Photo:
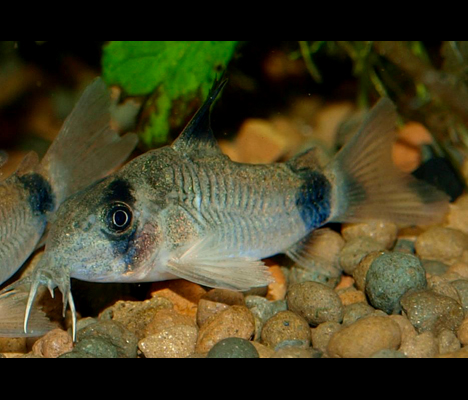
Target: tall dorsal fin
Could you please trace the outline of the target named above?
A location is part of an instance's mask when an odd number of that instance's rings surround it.
[[[211,126],[210,117],[212,106],[227,82],[227,79],[215,81],[213,86],[207,99],[172,145],[175,150],[183,154],[190,155],[218,155],[222,153],[212,131]]]

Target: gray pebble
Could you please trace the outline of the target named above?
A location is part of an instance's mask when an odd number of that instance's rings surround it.
[[[137,354],[137,350],[138,338],[131,332],[124,327],[121,323],[114,321],[100,321],[96,323],[87,325],[86,327],[78,331],[77,336],[77,343],[76,347],[80,347],[80,342],[84,341],[90,338],[95,338],[107,343],[115,348],[117,352],[117,357],[122,358],[136,358]],[[96,342],[96,346],[100,345],[105,346],[100,342]],[[81,346],[85,347],[89,346],[89,342]]]
[[[333,288],[337,286],[340,280],[341,275],[341,271],[337,270],[330,273],[326,274],[321,269],[307,268],[302,267],[298,265],[294,265],[290,270],[288,276],[289,284],[295,284],[307,282],[318,282]]]
[[[343,326],[347,326],[352,324],[361,318],[371,315],[375,310],[375,309],[366,303],[362,302],[358,303],[351,304],[345,307],[344,308]]]
[[[456,331],[463,321],[464,317],[464,312],[462,306],[452,298],[438,294],[430,290],[424,290],[406,293],[402,298],[401,303],[403,310],[410,321],[419,333],[427,331],[431,331],[437,334],[445,329]]]
[[[322,353],[314,349],[310,348],[306,349],[293,346],[285,346],[275,352],[271,358],[276,359],[302,359],[321,358]]]
[[[439,354],[445,354],[452,353],[457,351],[461,349],[461,344],[454,332],[445,329],[440,332],[437,338],[438,342],[439,350]]]
[[[454,281],[450,284],[457,290],[460,300],[465,312],[468,316],[468,280],[462,279]]]
[[[166,298],[156,296],[148,300],[142,301],[119,301],[101,313],[100,318],[102,320],[112,320],[121,323],[127,329],[141,339],[145,337],[145,330],[148,325],[153,319],[156,312],[163,309],[169,309],[173,308],[173,304]]]
[[[77,359],[86,358],[98,358],[92,355],[92,354],[77,350],[73,350],[73,351],[64,354],[58,357],[60,359],[72,359],[79,358]]]
[[[119,358],[119,354],[118,350],[108,338],[98,337],[87,337],[76,343],[75,347],[73,351],[75,352],[84,353],[88,354],[95,358]]]
[[[287,301],[289,310],[303,317],[310,325],[315,326],[325,322],[341,322],[343,318],[343,306],[340,298],[336,292],[323,284],[315,282],[304,282],[306,283],[297,284],[290,286],[287,296]]]
[[[371,358],[376,359],[386,359],[388,358],[392,359],[397,358],[395,359],[407,358],[406,355],[401,352],[397,350],[385,349],[383,349],[374,354]]]
[[[245,302],[250,311],[254,317],[255,321],[255,325],[256,331],[254,340],[259,340],[261,337],[261,333],[264,325],[266,321],[267,321],[279,312],[287,310],[287,304],[285,300],[276,301],[272,302],[263,297],[250,295],[245,298]]]
[[[366,293],[371,304],[375,307],[389,314],[397,314],[401,311],[400,300],[403,295],[410,290],[415,289],[424,289],[427,285],[425,271],[418,258],[412,255],[397,252],[383,254],[375,259],[372,263],[368,271],[366,279]]]
[[[259,354],[255,347],[248,340],[237,338],[227,338],[217,343],[209,352],[207,358],[248,358],[252,359],[259,358]]]
[[[415,245],[413,241],[405,239],[397,239],[397,241],[395,245],[393,250],[396,251],[408,254],[414,254],[415,252]]]
[[[428,282],[428,289],[438,294],[449,297],[453,299],[461,304],[461,300],[459,295],[455,287],[449,282],[445,279],[439,276],[429,276],[427,280]]]
[[[422,265],[426,272],[432,275],[439,276],[443,275],[444,274],[448,271],[449,267],[444,263],[440,261],[436,260],[430,260],[425,259],[421,260]]]
[[[386,247],[371,238],[363,237],[352,238],[349,242],[347,242],[341,251],[340,256],[340,264],[344,271],[349,275],[351,275],[362,259],[368,254],[372,252],[377,251],[384,250]]]

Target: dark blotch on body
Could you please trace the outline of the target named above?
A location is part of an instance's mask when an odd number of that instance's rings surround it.
[[[52,191],[51,185],[49,183],[44,177],[37,173],[29,173],[18,178],[20,182],[28,193],[28,201],[33,212],[37,214],[44,214],[53,211],[55,207],[55,197]]]
[[[326,223],[330,215],[331,199],[331,187],[330,183],[324,175],[317,171],[302,171],[299,176],[304,180],[304,184],[300,187],[296,204],[308,231],[319,227]]]

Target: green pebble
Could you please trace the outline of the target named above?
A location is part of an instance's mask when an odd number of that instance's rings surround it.
[[[462,279],[451,282],[451,284],[457,291],[463,307],[466,315],[467,314],[468,316],[468,280]]]
[[[425,271],[419,259],[413,255],[396,252],[392,252],[383,254],[375,259],[372,263],[367,273],[366,280],[366,293],[372,306],[389,314],[397,314],[401,312],[400,300],[404,294],[413,289],[425,289],[427,286]]]
[[[255,347],[247,340],[238,338],[227,338],[217,343],[209,352],[207,358],[212,358],[216,359],[223,358],[259,358],[259,354]]]
[[[427,273],[432,274],[430,275],[440,276],[446,273],[449,267],[447,265],[440,261],[436,260],[428,260],[424,259],[422,260],[421,261],[422,265]]]
[[[111,343],[109,341],[102,338],[94,337],[89,337],[82,340],[75,345],[74,351],[82,353],[88,354],[96,358],[118,358],[118,351],[116,347]]]

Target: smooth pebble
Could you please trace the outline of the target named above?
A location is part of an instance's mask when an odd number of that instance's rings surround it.
[[[194,325],[175,325],[163,328],[159,330],[139,341],[138,346],[146,358],[185,358],[195,353],[195,347],[197,342],[198,330]]]
[[[400,300],[403,295],[410,290],[425,289],[427,285],[425,271],[418,258],[412,255],[398,252],[389,252],[376,257],[371,264],[366,277],[366,291],[370,304],[376,308],[382,310],[388,314],[397,314],[401,312]]]
[[[244,339],[236,338],[227,338],[217,343],[209,352],[207,358],[242,358],[253,359],[260,358],[259,354],[257,350],[253,344],[249,341]]]
[[[340,264],[343,269],[348,275],[352,275],[353,272],[360,262],[366,255],[375,251],[380,251],[385,249],[384,246],[373,239],[365,237],[357,237],[347,242],[341,251],[339,256]]]
[[[401,341],[401,335],[399,325],[387,317],[375,316],[371,316],[359,320],[353,324],[337,332],[331,339],[328,345],[327,352],[330,357],[335,358],[368,358],[380,351],[385,349],[396,350],[399,348]]]
[[[464,312],[462,306],[452,298],[438,294],[430,290],[417,291],[409,292],[402,297],[401,303],[403,310],[408,318],[419,333],[430,331],[437,334],[443,329],[447,329],[455,331],[459,328],[464,318]]]
[[[302,342],[302,347],[309,347],[311,342],[311,330],[306,320],[300,316],[290,311],[284,311],[277,314],[266,322],[263,328],[261,338],[264,345],[274,348],[281,343],[288,340],[294,340]]]
[[[465,250],[468,250],[468,235],[460,231],[454,229],[437,226],[429,229],[421,234],[417,239],[415,245],[416,251],[419,257],[422,258],[436,260],[449,264],[453,264],[456,260],[460,258]]]
[[[255,320],[252,314],[247,307],[243,306],[234,305],[216,315],[212,318],[200,328],[196,349],[196,353],[208,353],[215,344],[224,339],[231,337],[236,337],[249,340],[255,335]]]
[[[315,326],[325,322],[341,322],[343,318],[343,306],[340,298],[335,291],[323,284],[315,282],[307,282],[290,286],[287,296],[287,301],[289,310],[303,317],[310,325]]]

